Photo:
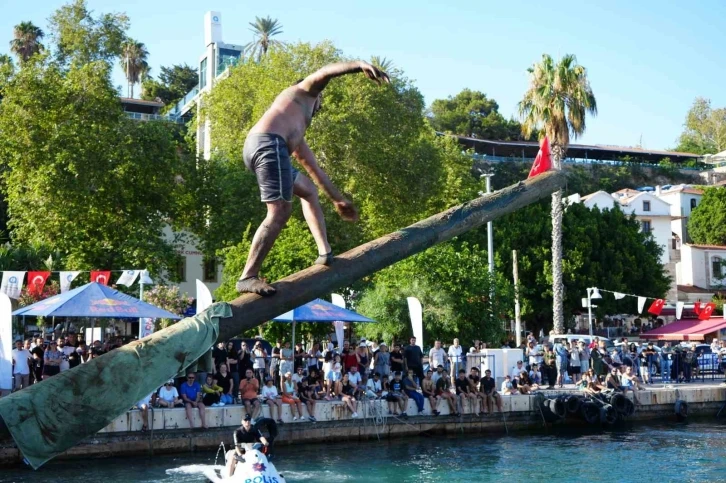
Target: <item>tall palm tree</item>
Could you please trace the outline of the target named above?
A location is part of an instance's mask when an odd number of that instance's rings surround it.
[[[147,60],[148,56],[148,51],[143,43],[129,39],[122,45],[121,65],[124,70],[128,85],[128,97],[133,98],[134,88],[134,84],[139,83],[142,79],[150,70]]]
[[[17,55],[22,63],[26,62],[34,55],[42,51],[44,46],[39,41],[44,37],[44,33],[39,27],[35,26],[32,22],[24,21],[14,27],[14,38],[10,42],[10,48],[13,53]]]
[[[252,57],[256,57],[258,61],[272,48],[284,45],[284,43],[271,38],[274,36],[282,33],[282,28],[277,19],[273,19],[269,16],[264,18],[256,17],[255,22],[250,22],[251,30],[254,34],[254,40],[245,46],[245,53]]]
[[[530,136],[534,130],[540,129],[549,137],[554,168],[560,169],[570,140],[575,139],[584,133],[586,125],[586,113],[597,115],[596,100],[591,89],[585,68],[578,64],[575,55],[566,55],[556,64],[550,55],[544,54],[541,61],[528,69],[530,76],[530,85],[518,107],[519,113],[523,121],[522,130],[525,137]],[[555,333],[564,333],[564,314],[563,310],[564,290],[562,279],[562,190],[557,190],[552,196],[552,252],[553,286],[553,323]]]
[[[388,73],[395,69],[395,65],[392,60],[387,58],[374,55],[371,58],[371,64]]]

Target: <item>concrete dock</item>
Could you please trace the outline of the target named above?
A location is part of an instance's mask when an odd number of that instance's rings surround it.
[[[409,400],[408,419],[389,416],[386,402],[377,400],[359,403],[359,418],[352,419],[349,411],[339,402],[318,401],[315,412],[316,424],[307,420],[293,421],[288,405],[283,406],[283,424],[278,425],[279,434],[275,444],[280,445],[300,443],[327,442],[336,437],[364,440],[414,436],[421,433],[436,434],[471,432],[499,433],[540,429],[545,424],[534,395],[502,396],[503,412],[485,416],[475,416],[468,405],[464,408],[466,414],[456,418],[448,414],[448,405],[443,401],[439,404],[440,416],[432,416],[427,400],[423,414],[418,415],[414,402]],[[232,439],[232,430],[239,426],[245,411],[241,404],[207,409],[206,418],[209,430],[191,429],[183,408],[155,409],[149,413],[150,431],[141,433],[142,422],[139,410],[131,410],[117,418],[105,428],[62,455],[61,458],[112,457],[151,454],[216,451],[221,441],[230,446]],[[726,386],[715,383],[704,384],[654,385],[638,394],[640,404],[628,421],[675,420],[675,405],[678,400],[688,402],[689,417],[714,418],[726,401]],[[12,442],[0,443],[0,468],[22,463],[22,455]],[[575,415],[554,424],[580,426],[587,423]],[[562,394],[583,394],[571,389],[554,391],[539,391],[547,397],[555,397]],[[201,424],[195,409],[193,425],[197,429]],[[263,404],[264,416],[269,417],[268,408]]]

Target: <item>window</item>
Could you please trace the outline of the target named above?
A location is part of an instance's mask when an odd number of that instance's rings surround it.
[[[199,88],[200,90],[204,89],[207,83],[207,58],[205,58],[201,61],[200,65],[199,74]]]
[[[712,278],[715,280],[720,280],[725,277],[724,270],[724,261],[720,256],[715,256],[711,258],[712,268]]]
[[[650,220],[643,220],[642,222],[641,220],[642,232],[645,233],[650,233],[652,229],[651,222]]]
[[[643,211],[646,212],[650,212],[651,210],[651,205],[650,201],[643,201]]]
[[[180,282],[186,282],[186,257],[182,256],[179,256],[177,262],[174,267],[174,271],[173,271],[175,279]]]
[[[203,274],[204,282],[208,282],[215,283],[217,282],[217,260],[213,258],[209,259],[205,259],[203,263]]]
[[[691,210],[695,209],[697,206],[697,200],[695,198],[691,198],[690,201],[690,206]]]
[[[239,61],[241,55],[241,51],[230,49],[223,48],[219,48],[218,55],[218,64],[216,74],[218,76],[225,71],[228,67],[236,65]]]

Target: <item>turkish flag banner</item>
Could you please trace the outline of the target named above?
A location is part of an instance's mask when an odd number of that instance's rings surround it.
[[[657,316],[660,315],[665,304],[665,300],[663,299],[658,299],[653,302],[647,312]]]
[[[709,320],[715,308],[715,304],[710,302],[703,307],[698,315],[698,319],[701,320]]]
[[[39,296],[42,292],[47,280],[52,272],[48,271],[29,271],[27,275],[28,275],[28,283],[27,287],[28,293],[35,296]]]
[[[552,167],[549,141],[547,136],[545,136],[540,147],[528,176],[528,178],[534,177],[551,169]]]
[[[702,302],[698,301],[694,303],[694,307],[693,309],[695,314],[698,315],[700,314],[701,310],[701,303]]]
[[[110,281],[111,271],[91,271],[91,278],[90,276],[92,282],[96,282],[103,285],[108,285],[109,279]]]

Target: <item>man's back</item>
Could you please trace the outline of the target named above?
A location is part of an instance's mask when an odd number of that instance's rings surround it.
[[[312,118],[313,110],[317,97],[313,97],[301,88],[296,85],[286,89],[279,94],[271,106],[251,129],[249,134],[260,133],[276,134],[284,138],[290,152],[294,152],[302,141]]]

